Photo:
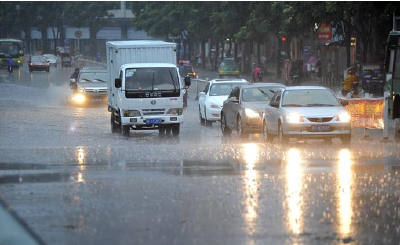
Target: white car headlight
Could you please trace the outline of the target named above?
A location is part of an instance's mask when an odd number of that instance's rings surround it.
[[[78,87],[78,92],[83,93],[85,92],[85,89],[82,87]]]
[[[292,123],[296,123],[303,122],[303,118],[297,113],[291,113],[290,115],[286,116],[286,118],[287,122]]]
[[[127,117],[137,117],[141,116],[140,111],[136,110],[124,110],[123,113],[124,116]]]
[[[349,122],[351,118],[351,116],[346,112],[343,113],[338,116],[338,120],[341,122]]]
[[[72,97],[72,99],[73,101],[79,104],[81,104],[85,102],[86,100],[86,99],[85,95],[78,93],[76,94]]]
[[[248,108],[246,108],[245,111],[246,116],[250,117],[251,118],[258,117],[259,115],[259,113],[258,112]]]
[[[183,108],[172,108],[167,111],[167,115],[182,115],[183,112]]]

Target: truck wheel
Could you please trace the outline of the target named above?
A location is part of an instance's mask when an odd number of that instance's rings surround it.
[[[113,133],[117,133],[118,131],[118,126],[115,122],[115,118],[116,119],[113,110],[111,113],[111,132]]]
[[[178,136],[180,133],[180,124],[175,124],[171,126],[172,130],[173,137],[174,136]]]
[[[130,133],[130,126],[128,125],[123,125],[122,128],[122,135],[125,137],[129,137]]]

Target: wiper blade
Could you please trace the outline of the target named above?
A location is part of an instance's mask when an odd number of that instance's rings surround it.
[[[91,80],[83,78],[82,80],[81,78],[81,82],[83,79],[83,81],[92,82]]]
[[[102,82],[107,82],[105,80],[99,79],[95,79],[92,81],[96,81],[94,80]]]
[[[261,93],[265,95],[270,101],[271,99],[271,98],[266,92],[261,89],[258,89]],[[270,91],[272,91],[271,89]]]
[[[320,107],[329,106],[334,106],[336,105],[326,104],[318,103],[314,103],[312,104],[308,104],[305,106],[309,107],[314,106]]]
[[[286,104],[281,106],[285,107],[303,107],[303,105],[297,104]]]
[[[168,68],[169,73],[171,77],[175,92],[176,92],[177,89],[176,88],[175,81],[172,74],[170,70]]]

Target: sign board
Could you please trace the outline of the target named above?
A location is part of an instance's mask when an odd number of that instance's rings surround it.
[[[318,35],[318,41],[321,42],[332,42],[332,28],[330,24],[327,24],[323,23],[318,25],[317,33]]]
[[[383,117],[384,106],[384,102],[383,98],[371,99],[367,99],[364,98],[360,99],[348,99],[349,105],[345,106],[348,112],[351,116],[351,121],[352,127],[371,128],[379,129],[383,129],[384,124]],[[343,100],[342,98],[338,100]]]
[[[122,34],[121,32],[121,28],[119,27],[103,27],[97,32],[96,37],[98,39],[109,39],[107,40],[113,39],[117,39],[117,40],[121,39]]]
[[[135,28],[129,27],[127,31],[127,39],[132,40],[149,40],[153,39],[152,37],[147,35],[147,33],[143,31],[137,31]]]
[[[52,27],[48,27],[47,30],[47,38],[50,39],[60,39],[60,33],[56,33],[58,32],[58,30],[55,26],[54,28],[54,32],[53,34],[53,29]]]
[[[65,38],[70,39],[77,39],[76,35],[75,34],[76,31],[80,31],[82,34],[80,38],[78,39],[89,39],[90,37],[90,31],[88,27],[74,28],[76,27],[67,27],[65,30]]]
[[[82,31],[78,30],[76,30],[75,33],[75,37],[79,39],[82,37]]]
[[[42,35],[41,31],[40,31],[35,28],[31,28],[31,39],[42,39]],[[21,31],[21,39],[24,39],[25,37],[26,36],[24,31]]]

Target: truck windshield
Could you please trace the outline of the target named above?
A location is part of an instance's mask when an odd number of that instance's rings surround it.
[[[151,68],[129,68],[125,70],[125,89],[128,90],[174,90],[179,89],[179,83],[178,76],[176,68],[166,67],[153,67]]]

